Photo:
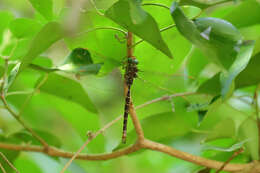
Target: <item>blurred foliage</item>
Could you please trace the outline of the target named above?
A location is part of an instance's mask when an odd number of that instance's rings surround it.
[[[189,153],[225,162],[239,147],[244,147],[245,151],[230,162],[245,163],[251,160],[258,160],[259,156],[258,132],[256,120],[256,113],[253,97],[255,89],[260,83],[260,4],[259,0],[216,0],[212,1],[196,0],[181,0],[173,3],[172,0],[95,0],[95,7],[91,1],[53,0],[32,0],[26,1],[0,0],[0,76],[3,77],[4,69],[7,69],[7,82],[4,87],[8,103],[15,112],[20,112],[22,119],[50,144],[63,150],[76,151],[87,138],[87,131],[94,132],[124,112],[123,80],[123,71],[126,55],[126,34],[128,30],[135,34],[134,54],[138,60],[139,76],[134,82],[132,89],[133,105],[140,105],[150,100],[175,93],[196,92],[192,95],[172,98],[166,101],[157,102],[137,110],[146,137]],[[66,172],[70,173],[98,172],[183,172],[188,173],[213,171],[163,154],[151,151],[142,151],[120,158],[102,162],[75,161]],[[1,150],[20,172],[58,173],[67,160],[62,158],[53,158],[40,153]],[[109,152],[122,148],[133,143],[136,137],[131,120],[129,124],[127,145],[121,145],[122,122],[120,121],[92,141],[84,151],[91,154]],[[0,124],[0,142],[40,145],[11,115],[1,107]],[[14,171],[0,158],[1,163],[8,173]],[[5,66],[5,59],[8,59],[8,67]]]

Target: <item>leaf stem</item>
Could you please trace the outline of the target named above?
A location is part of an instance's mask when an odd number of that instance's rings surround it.
[[[72,36],[72,37],[76,37],[82,35],[82,34],[86,34],[90,32],[93,32],[99,30],[110,30],[117,31],[121,33],[125,36],[128,35],[126,34],[128,33],[123,30],[119,28],[113,27],[95,27],[97,28],[92,28],[88,30],[78,33],[77,33],[73,35]]]
[[[19,172],[15,167],[6,157],[1,151],[0,154],[3,159],[4,160],[5,160],[10,167],[17,173],[19,173]]]
[[[168,10],[169,10],[171,9],[167,6],[163,4],[157,3],[143,3],[142,6],[155,6],[162,7]]]
[[[7,79],[8,62],[8,59],[5,59],[5,64],[3,80],[1,85],[1,89],[0,96],[1,94],[1,99],[5,108],[19,123],[29,132],[43,145],[46,150],[48,149],[48,144],[36,133],[28,126],[26,125],[19,115],[14,112],[8,104],[6,100],[5,95],[4,86],[6,85]]]

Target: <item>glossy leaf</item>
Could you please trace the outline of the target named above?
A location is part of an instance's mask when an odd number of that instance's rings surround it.
[[[98,73],[100,69],[102,64],[94,64],[90,53],[87,49],[81,48],[75,48],[77,49],[73,49],[71,53],[68,55],[63,64],[57,68],[59,69],[66,72],[74,73],[78,75],[96,74]]]
[[[232,83],[238,74],[244,69],[245,69],[252,55],[255,42],[253,41],[249,41],[244,43],[243,44],[240,48],[239,52],[236,59],[230,68],[227,73],[223,72],[221,78],[220,78],[222,86],[221,93],[223,97],[226,97],[227,94],[230,90]]]
[[[221,19],[213,18],[207,17],[209,18],[199,18],[193,21],[187,18],[179,6],[177,2],[174,2],[171,7],[171,15],[175,22],[177,28],[180,33],[187,39],[199,48],[200,48],[205,55],[215,63],[221,67],[228,69],[235,59],[237,52],[236,48],[241,41],[242,37],[238,30],[230,23]]]
[[[121,0],[117,2],[111,7],[106,11],[105,15],[112,20],[126,29],[132,32],[149,43],[169,57],[172,58],[172,55],[168,47],[164,41],[163,40],[156,22],[152,16],[141,8],[141,2],[138,0]]]
[[[189,132],[194,125],[192,121],[195,117],[195,113],[189,112],[181,112],[177,113],[171,112],[165,112],[159,114],[153,115],[146,118],[141,121],[141,124],[144,131],[145,137],[152,140],[159,141],[173,139],[177,137],[183,136]],[[125,146],[130,144],[133,143],[136,137],[135,130],[131,130],[127,135],[127,144],[123,144],[119,145],[116,149],[118,149]]]
[[[21,62],[20,71],[24,70],[35,58],[47,49],[54,43],[59,40],[63,37],[63,31],[59,23],[55,22],[51,22],[46,24],[34,38],[32,42],[31,43],[30,47],[26,54],[22,59]]]
[[[23,38],[33,36],[41,29],[41,24],[34,20],[25,18],[19,18],[10,22],[9,28],[11,32],[16,36],[14,37],[20,38],[18,39]]]
[[[236,88],[246,87],[252,85],[257,85],[260,81],[259,69],[260,65],[260,53],[259,53],[254,56],[253,56],[247,66],[237,77],[235,81]]]
[[[198,93],[203,93],[207,94],[216,95],[220,94],[221,89],[220,78],[220,73],[218,73],[211,78],[203,83],[202,84],[197,90]]]
[[[41,145],[41,143],[36,139],[30,133],[25,130],[21,130],[23,131],[20,131],[11,135],[10,136],[10,137],[15,138],[23,142],[24,143],[29,143],[35,145]],[[57,137],[50,133],[45,131],[34,129],[33,130],[41,137],[50,145],[52,145],[56,147],[61,147],[61,142]]]
[[[5,94],[7,92],[10,86],[11,86],[15,79],[18,73],[20,66],[21,63],[17,63],[13,68],[10,73],[8,77],[7,81],[4,87]]]
[[[52,74],[49,74],[47,79],[45,83],[38,89],[43,92],[65,99],[69,101],[77,103],[84,107],[86,109],[92,112],[96,113],[97,111],[95,107],[91,101],[87,93],[86,92],[79,83],[74,80],[71,79],[64,76],[59,75],[55,73],[50,73]]]
[[[43,0],[45,1],[39,0],[29,0],[32,5],[36,11],[37,11],[44,17],[46,18],[44,19],[51,20],[53,19],[53,4],[52,0]]]
[[[245,144],[247,154],[248,153],[249,153],[253,160],[258,160],[259,157],[258,152],[259,148],[258,139],[258,129],[256,121],[250,117],[249,117],[241,124],[239,128],[239,132],[238,136],[240,140],[248,140]]]

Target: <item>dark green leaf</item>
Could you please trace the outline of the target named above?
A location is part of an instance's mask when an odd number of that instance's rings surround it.
[[[227,73],[225,72],[222,73],[221,78],[220,77],[222,87],[221,92],[222,97],[226,97],[226,96],[230,90],[230,89],[232,86],[232,84],[237,75],[244,69],[245,69],[251,57],[253,50],[255,42],[254,41],[244,42],[240,49],[236,59],[230,68]]]
[[[78,82],[69,78],[59,75],[55,73],[50,73],[45,83],[40,87],[40,91],[48,93],[56,96],[79,104],[88,110],[92,112],[96,113],[97,111],[86,92]]]
[[[10,22],[9,28],[12,33],[18,38],[20,38],[29,37],[34,35],[40,30],[42,25],[36,21],[31,19],[23,18],[19,18]]]
[[[174,2],[171,8],[171,15],[175,22],[177,28],[181,34],[199,48],[201,49],[204,54],[208,57],[215,63],[221,67],[228,69],[235,59],[237,55],[237,51],[236,48],[241,41],[242,37],[238,30],[230,23],[224,20],[216,18],[200,18],[193,21],[187,18],[184,14],[180,7],[179,7],[177,2]]]
[[[86,49],[82,48],[77,48],[73,50],[72,51],[65,60],[65,62],[60,66],[57,68],[63,71],[69,72],[81,75],[93,74],[97,74],[98,73],[100,69],[102,64],[93,64],[93,60],[92,60],[90,52]]]
[[[65,60],[64,64],[73,63],[71,64],[80,65],[86,65],[93,64],[93,61],[91,57],[90,53],[87,49],[81,48],[76,48],[71,51],[71,52]]]
[[[24,130],[20,131],[11,135],[10,136],[10,137],[15,138],[24,143],[29,143],[33,145],[41,145],[41,144],[36,138],[31,135],[32,134],[26,131],[27,130]],[[41,137],[50,145],[57,147],[61,147],[61,142],[57,137],[50,133],[45,131],[33,129],[37,134]]]
[[[251,117],[249,117],[240,125],[239,129],[238,136],[240,140],[247,140],[247,142],[245,144],[245,148],[247,153],[249,153],[253,160],[258,160],[259,157],[258,152],[259,148],[258,139],[258,129],[256,121]]]
[[[198,88],[197,92],[199,93],[203,93],[207,94],[216,95],[220,94],[221,89],[220,78],[220,73],[217,73],[217,74],[213,76],[213,77],[206,81]]]
[[[235,81],[236,88],[239,88],[248,86],[253,85],[257,85],[260,81],[259,69],[260,65],[260,53],[259,53],[254,56],[253,56],[247,66],[237,77]]]
[[[28,51],[21,61],[20,71],[24,70],[36,57],[47,49],[54,43],[63,37],[63,32],[61,27],[59,23],[55,22],[49,22],[51,23],[47,23],[35,37],[32,42]]]
[[[132,32],[149,43],[169,57],[172,58],[172,55],[168,47],[164,41],[163,40],[156,22],[152,16],[141,8],[141,2],[137,0],[121,0],[116,3],[110,8],[106,11],[105,15],[112,20],[123,27]]]
[[[37,11],[48,20],[52,20],[53,18],[53,4],[52,0],[29,0],[32,5],[36,11]]]

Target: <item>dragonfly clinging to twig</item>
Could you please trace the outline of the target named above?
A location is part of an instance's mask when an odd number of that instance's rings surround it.
[[[137,59],[135,57],[131,57],[127,59],[127,62],[125,68],[125,76],[124,74],[125,79],[125,83],[127,87],[127,90],[125,98],[124,118],[123,124],[123,128],[122,143],[126,143],[127,126],[127,122],[129,111],[131,99],[130,96],[131,95],[130,92],[131,86],[133,83],[135,77],[136,79],[138,70],[137,67],[138,62]]]

